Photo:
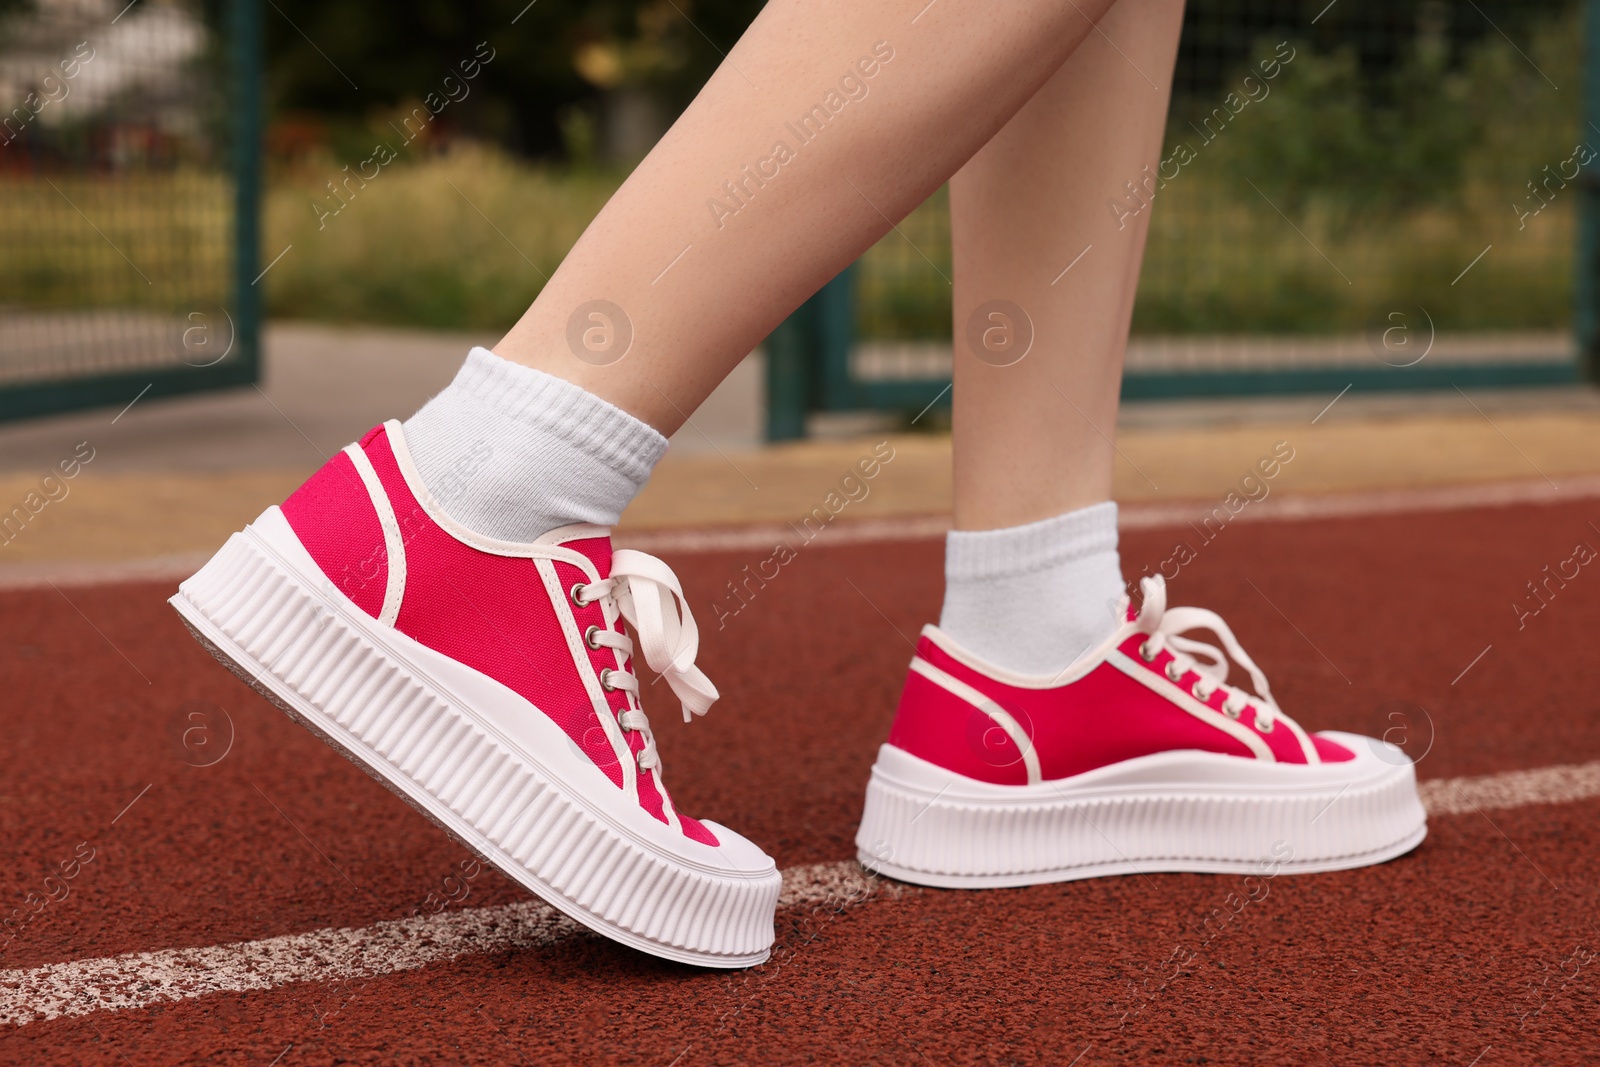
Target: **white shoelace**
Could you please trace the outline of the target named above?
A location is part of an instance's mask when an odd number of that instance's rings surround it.
[[[1226,623],[1213,611],[1191,607],[1167,608],[1165,582],[1159,574],[1141,579],[1143,601],[1135,626],[1149,635],[1140,647],[1140,654],[1149,663],[1164,649],[1174,655],[1165,672],[1175,684],[1191,670],[1200,676],[1192,688],[1195,697],[1205,703],[1221,687],[1227,694],[1221,710],[1237,720],[1249,702],[1258,705],[1254,723],[1261,733],[1271,733],[1281,712],[1272,695],[1265,675],[1243,649]],[[1227,684],[1229,657],[1247,670],[1255,690],[1254,695]],[[1228,655],[1213,645],[1179,635],[1190,630],[1210,630],[1220,637]]]
[[[597,601],[621,616],[637,633],[646,664],[663,676],[682,703],[685,723],[695,715],[704,715],[720,694],[694,661],[698,651],[698,629],[675,574],[663,561],[640,551],[619,548],[613,556],[610,576],[598,582],[575,585],[570,594],[580,606]],[[639,768],[646,771],[661,765],[645,712],[634,707],[618,715],[621,730],[642,732],[646,742],[636,757]],[[610,648],[627,658],[634,655],[634,642],[624,633],[591,626],[584,638],[591,648]],[[636,674],[610,667],[601,672],[601,683],[606,689],[627,691],[639,703],[640,687]]]

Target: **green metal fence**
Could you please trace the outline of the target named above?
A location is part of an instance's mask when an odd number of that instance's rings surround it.
[[[1308,3],[1191,0],[1187,10],[1159,184],[1109,191],[1106,218],[1149,204],[1153,216],[1124,379],[1124,397],[1149,398],[1560,384],[1583,378],[1581,353],[1594,350],[1600,106],[1600,44],[1600,1],[1448,4],[1434,0],[1312,0]],[[868,409],[917,411],[950,401],[950,227],[942,190],[775,332],[768,344],[769,438],[801,437],[809,412]],[[1386,348],[1384,331],[1401,322],[1429,342],[1425,359],[1412,363]],[[1278,60],[1272,79],[1261,74],[1268,56]]]
[[[224,32],[213,32],[196,3],[77,2],[0,7],[0,231],[0,420],[254,382],[258,376],[260,300],[258,287],[260,66],[257,0],[230,0],[222,6]]]

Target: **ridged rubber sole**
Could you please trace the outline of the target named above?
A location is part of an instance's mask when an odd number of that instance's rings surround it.
[[[1266,764],[1210,753],[1164,753],[1033,786],[996,786],[952,773],[886,744],[872,772],[857,842],[860,861],[871,870],[910,883],[947,888],[1000,888],[1114,875],[1178,872],[1261,874],[1328,871],[1380,863],[1413,850],[1426,837],[1426,815],[1416,792],[1414,769],[1398,748],[1352,735],[1327,734],[1358,753],[1351,765],[1327,764],[1316,767]]]
[[[782,879],[775,868],[734,871],[732,864],[687,860],[641,838],[551,769],[550,765],[505,738],[493,724],[406,654],[407,637],[374,634],[377,624],[328,583],[304,573],[309,556],[296,561],[269,520],[274,508],[232,539],[200,571],[183,583],[170,602],[203,646],[239,677],[486,861],[569,916],[609,938],[651,954],[699,966],[727,968],[753,966],[767,959],[773,938],[773,915]]]

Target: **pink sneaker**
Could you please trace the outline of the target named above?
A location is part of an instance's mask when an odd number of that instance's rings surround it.
[[[613,550],[606,528],[565,526],[524,545],[498,541],[465,530],[439,509],[416,472],[399,423],[391,420],[336,456],[282,505],[269,508],[180,587],[171,602],[200,641],[224,664],[486,860],[576,920],[617,941],[669,959],[713,967],[748,967],[768,958],[780,878],[773,861],[752,843],[718,824],[698,822],[676,810],[663,785],[656,745],[641,707],[628,621],[648,665],[662,673],[689,717],[707,711],[718,693],[695,664],[698,632],[675,576],[663,562],[637,551]]]
[[[1395,745],[1346,733],[1309,734],[1277,707],[1264,677],[1217,614],[1198,608],[1167,608],[1165,584],[1159,576],[1143,579],[1144,603],[1102,644],[1057,677],[1024,677],[983,662],[931,625],[924,629],[889,737],[872,770],[857,844],[863,864],[904,881],[943,887],[1002,887],[1151,871],[1231,872],[1324,871],[1377,863],[1401,855],[1420,843],[1427,830],[1410,759]],[[1227,685],[1228,657],[1212,646],[1181,634],[1209,629],[1252,680],[1255,695]]]

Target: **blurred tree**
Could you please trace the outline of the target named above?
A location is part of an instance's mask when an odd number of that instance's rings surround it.
[[[449,125],[525,155],[545,156],[594,144],[597,106],[607,95],[628,90],[650,94],[670,120],[688,102],[760,9],[765,0],[424,0],[392,5],[372,0],[267,0],[263,7],[270,110],[276,115],[311,112],[334,126],[360,127],[426,95],[486,40],[496,56],[471,86],[472,100],[448,113]],[[1532,26],[1571,6],[1572,0],[1475,0],[1471,5],[1426,0],[1189,0],[1174,87],[1179,113],[1188,100],[1210,108],[1263,42],[1295,38],[1324,56],[1344,47],[1344,58],[1328,59],[1316,78],[1357,98],[1350,106],[1414,108],[1427,97],[1427,81],[1458,73],[1478,42],[1489,37],[1525,40]],[[1438,144],[1408,146],[1427,157],[1417,167],[1434,168],[1459,138],[1453,126]],[[211,22],[218,23],[226,0],[200,0]],[[1334,133],[1361,115],[1327,115]],[[0,0],[1,11],[29,0]]]
[[[420,100],[487,41],[495,55],[470,86],[470,97],[446,115],[450,126],[526,155],[541,156],[561,152],[572,130],[571,111],[621,87],[645,89],[661,101],[670,118],[687,103],[761,7],[761,0],[424,0],[392,5],[371,0],[267,0],[263,10],[269,113],[312,113],[335,125],[365,125],[400,104]],[[221,24],[225,0],[202,0],[210,22]]]
[[[1296,39],[1308,42],[1315,51],[1326,52],[1350,45],[1364,92],[1370,97],[1389,97],[1401,87],[1389,77],[1395,69],[1413,60],[1420,31],[1433,37],[1440,54],[1434,60],[1443,68],[1459,70],[1478,41],[1491,37],[1527,41],[1533,27],[1573,7],[1574,0],[1476,0],[1465,4],[1438,0],[1188,0],[1178,62],[1174,95],[1209,97],[1252,58],[1262,40]]]

